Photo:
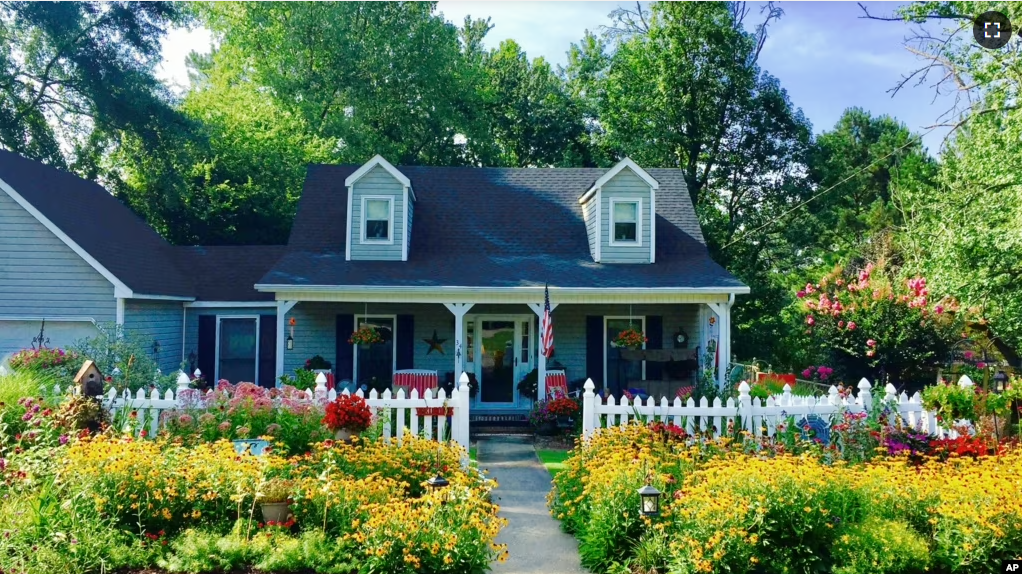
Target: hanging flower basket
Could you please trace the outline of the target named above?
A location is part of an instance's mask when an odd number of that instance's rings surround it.
[[[619,348],[638,349],[649,340],[648,339],[643,332],[633,329],[628,329],[621,331],[613,341],[614,345]]]
[[[371,345],[385,342],[383,338],[375,327],[365,325],[353,332],[348,342],[352,344],[365,345]]]

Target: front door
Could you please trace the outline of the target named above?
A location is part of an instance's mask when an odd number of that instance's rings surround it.
[[[479,407],[516,408],[520,402],[516,384],[532,369],[533,332],[530,317],[524,316],[476,316],[468,323],[471,330],[469,339],[475,347],[473,352],[476,371],[480,387],[479,392]]]

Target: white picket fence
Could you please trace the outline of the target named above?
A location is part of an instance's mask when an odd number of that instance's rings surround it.
[[[823,397],[799,396],[792,395],[790,385],[784,385],[783,394],[763,400],[751,397],[749,384],[743,381],[739,386],[739,397],[722,401],[717,397],[711,403],[705,396],[697,403],[693,397],[684,402],[678,397],[671,402],[664,396],[658,404],[651,396],[644,403],[638,396],[632,400],[623,397],[619,404],[612,395],[604,401],[594,393],[595,386],[591,379],[585,382],[583,400],[583,436],[588,439],[597,429],[628,425],[631,421],[672,423],[683,428],[690,434],[703,433],[718,437],[727,434],[729,425],[748,431],[755,437],[773,437],[777,432],[778,425],[786,422],[792,416],[796,422],[815,416],[830,423],[836,414],[868,412],[873,402],[871,382],[864,378],[858,383],[858,395],[842,397],[836,386],[830,386],[828,395]],[[943,437],[957,437],[957,432],[942,428],[937,422],[935,414],[924,410],[919,392],[910,397],[904,392],[899,395],[893,385],[887,384],[883,400],[893,413],[899,415],[904,423],[919,431]],[[964,387],[973,386],[973,381],[964,375],[957,384]]]
[[[406,433],[440,441],[453,440],[467,451],[469,447],[469,390],[467,377],[463,377],[459,388],[455,388],[449,397],[444,389],[435,389],[422,397],[414,388],[407,396],[403,388],[394,394],[388,389],[381,394],[374,390],[370,391],[367,398],[361,389],[354,395],[364,398],[377,417],[382,417],[384,440],[401,442]],[[150,437],[157,436],[162,415],[165,411],[183,408],[199,408],[215,395],[212,389],[205,393],[189,388],[189,378],[183,373],[179,376],[177,391],[168,390],[162,394],[154,389],[148,392],[140,389],[134,394],[126,389],[121,392],[111,389],[100,401],[116,420],[117,412],[127,409],[136,413],[142,423],[136,431],[147,430]],[[325,377],[317,382],[316,388],[304,391],[304,401],[321,407],[338,397],[336,390],[325,388]],[[58,385],[53,392],[58,395],[69,391],[73,394],[79,394],[78,386],[62,390]],[[351,395],[346,388],[341,394]],[[420,413],[419,409],[431,409]]]

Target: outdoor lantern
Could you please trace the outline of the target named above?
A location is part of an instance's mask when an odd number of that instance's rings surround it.
[[[294,346],[294,339],[292,335],[289,335],[286,340],[286,346],[287,350],[293,350]]]
[[[436,465],[437,475],[427,480],[427,486],[433,494],[437,494],[450,485],[448,480],[444,478],[440,472],[440,456],[441,452],[438,448]],[[446,497],[442,497],[441,502],[446,503]]]
[[[651,485],[648,484],[637,491],[640,496],[641,502],[640,506],[642,515],[647,516],[659,516],[659,500],[662,493]]]
[[[1007,374],[1004,371],[1000,370],[993,376],[993,380],[998,391],[1003,391],[1007,382],[1008,378]]]

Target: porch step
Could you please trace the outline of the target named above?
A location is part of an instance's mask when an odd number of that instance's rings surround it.
[[[533,431],[529,424],[527,415],[521,414],[494,414],[492,415],[470,415],[470,433],[472,437],[486,436],[509,435],[532,436]]]

